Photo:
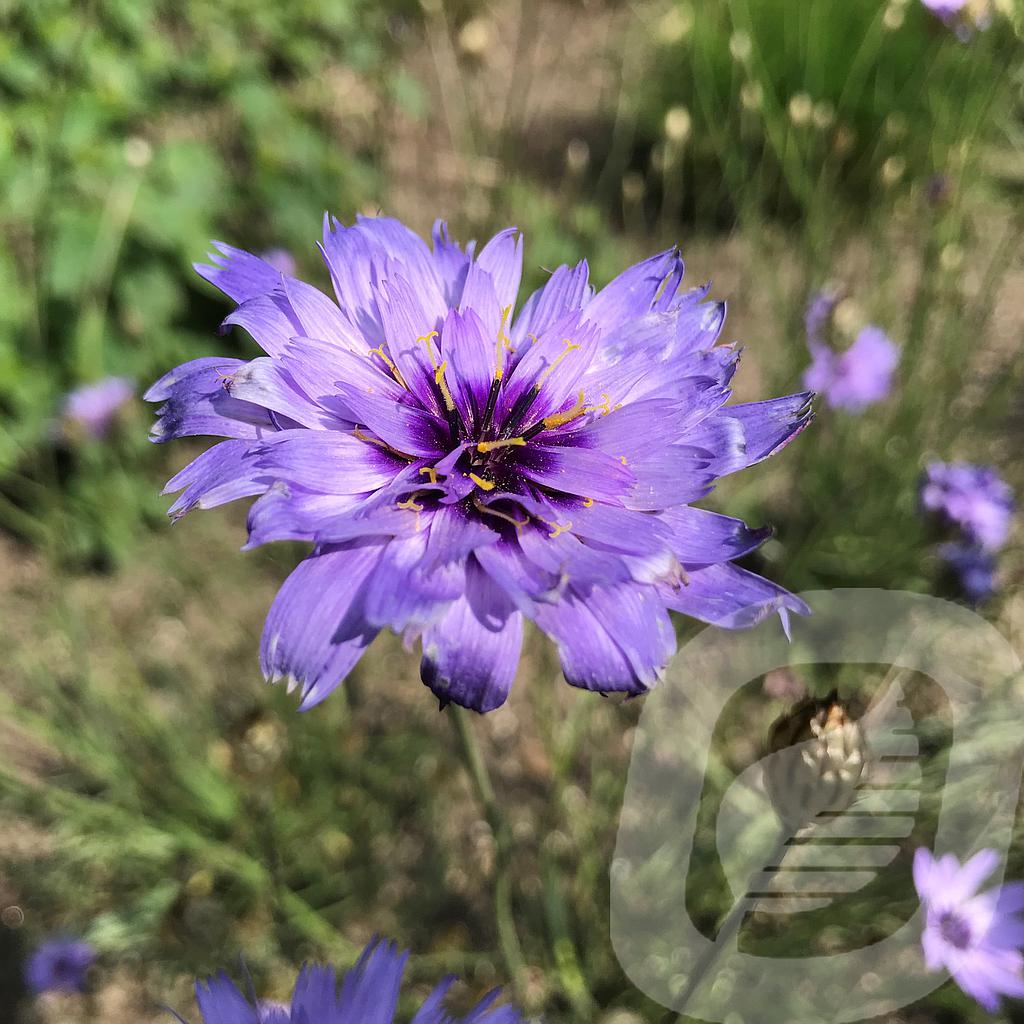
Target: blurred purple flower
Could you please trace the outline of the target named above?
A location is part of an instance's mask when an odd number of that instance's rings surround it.
[[[826,342],[827,330],[836,307],[840,299],[840,293],[833,289],[826,288],[813,294],[808,303],[805,314],[805,326],[808,343],[812,349],[816,346],[823,346]]]
[[[260,258],[276,270],[286,276],[294,276],[296,272],[297,268],[296,262],[292,254],[287,250],[283,248],[273,248],[261,254]]]
[[[774,611],[806,611],[803,603],[777,586],[730,563],[763,543],[769,532],[692,506],[724,475],[745,469],[782,448],[810,422],[809,394],[727,407],[738,354],[733,346],[717,346],[725,304],[705,302],[707,287],[680,293],[683,262],[674,248],[630,268],[595,295],[586,263],[558,268],[512,319],[522,272],[522,240],[514,228],[502,231],[478,251],[455,244],[439,221],[431,249],[398,220],[362,217],[352,228],[325,221],[323,249],[339,303],[249,254],[226,246],[198,271],[240,304],[224,323],[245,327],[269,355],[250,361],[212,357],[195,360],[165,375],[145,396],[161,404],[152,436],[158,443],[191,434],[227,437],[171,480],[165,490],[183,492],[169,510],[172,516],[260,494],[249,515],[249,547],[282,539],[311,541],[316,547],[285,582],[268,615],[260,655],[266,678],[301,688],[303,709],[320,702],[339,684],[383,627],[423,640],[422,678],[440,700],[487,712],[504,703],[517,670],[524,618],[532,619],[558,645],[564,676],[574,685],[597,691],[643,692],[655,684],[677,645],[669,609],[729,628],[747,627]]]
[[[860,331],[848,349],[839,354],[822,344],[808,341],[813,361],[805,372],[803,381],[806,388],[824,395],[826,402],[830,407],[856,413],[886,398],[891,390],[893,374],[899,361],[899,349],[880,328],[869,324]]]
[[[985,0],[922,0],[923,5],[946,25],[951,28],[962,42],[967,42],[977,31],[987,29],[991,23],[992,17],[991,4]]]
[[[927,467],[921,493],[922,503],[927,510],[935,512],[960,527],[969,541],[988,551],[998,550],[1008,538],[1014,506],[1012,490],[993,467],[959,462],[948,463],[934,462]]]
[[[407,951],[400,953],[394,944],[375,940],[366,947],[357,964],[344,976],[339,989],[334,968],[307,965],[299,974],[289,1007],[277,1003],[261,1002],[254,1005],[224,974],[196,985],[197,1002],[204,1024],[393,1024],[402,978],[408,957]],[[412,1019],[412,1024],[519,1024],[523,1019],[518,1010],[507,1004],[495,1007],[494,1002],[500,993],[498,988],[487,995],[462,1018],[451,1018],[442,1003],[455,978],[449,975],[429,994]]]
[[[120,411],[135,395],[135,387],[130,379],[118,377],[108,377],[100,381],[82,386],[68,393],[65,397],[62,409],[62,419],[67,427],[84,431],[89,436],[98,440],[106,436]]]
[[[996,589],[995,578],[996,565],[993,555],[976,544],[948,543],[939,547],[938,554],[950,567],[956,573],[965,596],[973,603],[980,604],[992,596]]]
[[[1017,997],[1024,996],[1024,958],[1019,950],[1024,943],[1024,919],[1018,916],[1024,909],[1024,885],[1017,883],[993,888],[979,895],[977,890],[998,865],[999,857],[993,850],[983,849],[961,866],[955,855],[948,854],[936,859],[927,849],[918,848],[913,863],[914,882],[926,915],[922,941],[926,966],[932,972],[947,968],[960,989],[991,1013],[998,1009],[1001,995]]]
[[[66,937],[56,937],[43,942],[27,961],[25,969],[25,981],[31,991],[37,994],[49,991],[79,992],[84,989],[87,972],[96,960],[96,951],[87,941]]]

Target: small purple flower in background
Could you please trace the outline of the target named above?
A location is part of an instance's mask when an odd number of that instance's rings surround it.
[[[813,362],[805,372],[803,381],[806,388],[822,394],[829,407],[857,413],[886,398],[890,393],[893,375],[899,361],[899,350],[882,329],[869,324],[859,332],[850,347],[839,354],[823,344],[808,340]]]
[[[931,972],[946,968],[959,987],[989,1012],[999,1009],[1000,996],[1024,997],[1024,957],[1019,950],[1024,944],[1024,920],[1019,916],[1024,909],[1024,884],[1017,883],[993,888],[979,895],[977,890],[998,866],[999,856],[992,850],[982,850],[962,865],[952,853],[936,859],[926,848],[916,850],[913,865],[914,884],[926,915],[922,941],[926,966]]]
[[[996,589],[995,573],[996,569],[995,557],[978,545],[952,542],[939,546],[938,556],[943,559],[957,575],[964,595],[974,604],[981,604],[994,594]]]
[[[80,992],[84,990],[87,974],[96,959],[96,951],[87,941],[66,937],[56,937],[43,942],[27,961],[25,968],[25,981],[31,991],[37,994],[50,991],[61,992]]]
[[[274,248],[261,254],[260,258],[282,274],[288,276],[294,276],[297,269],[297,264],[292,254],[287,250],[283,248]]]
[[[827,287],[811,295],[805,314],[805,326],[808,343],[812,349],[816,346],[822,346],[826,344],[828,331],[834,311],[842,295],[838,290]]]
[[[367,946],[356,965],[344,976],[339,989],[334,968],[307,965],[299,974],[289,1006],[268,1002],[252,1003],[224,974],[196,985],[197,1001],[203,1024],[393,1024],[402,978],[408,957],[408,952],[399,952],[394,944],[375,940]],[[518,1010],[510,1005],[493,1006],[501,990],[493,990],[462,1018],[454,1019],[444,1010],[443,1001],[455,978],[448,976],[432,991],[414,1015],[411,1024],[521,1024],[522,1018]]]
[[[959,462],[946,463],[934,462],[927,467],[921,493],[922,505],[928,510],[936,513],[962,530],[968,541],[988,551],[998,550],[1008,539],[1014,506],[1013,492],[993,467]]]
[[[169,482],[165,492],[181,491],[170,515],[260,494],[249,515],[249,548],[273,540],[309,540],[315,547],[284,584],[268,615],[260,651],[265,676],[301,689],[303,710],[321,701],[343,680],[381,628],[422,639],[421,678],[441,701],[488,712],[504,703],[517,671],[524,619],[532,619],[558,646],[564,677],[588,690],[640,693],[655,685],[677,644],[669,609],[729,628],[749,627],[774,611],[805,613],[806,605],[776,585],[730,563],[760,546],[770,533],[690,505],[711,492],[718,478],[758,463],[786,445],[811,421],[810,394],[728,406],[738,351],[718,344],[725,304],[705,301],[707,286],[682,292],[683,262],[674,248],[636,264],[595,294],[586,262],[560,268],[514,313],[522,271],[522,241],[515,229],[503,230],[478,251],[457,245],[438,221],[431,248],[396,219],[361,217],[351,229],[326,219],[322,247],[338,302],[254,256],[227,246],[197,271],[240,304],[224,323],[245,328],[268,354],[250,361],[209,356],[181,366],[154,384],[145,398],[162,404],[151,436],[158,443],[194,434],[225,437]]]
[[[992,20],[992,5],[990,0],[922,0],[923,5],[947,26],[951,28],[962,42],[967,42],[976,31],[988,29]]]
[[[65,397],[62,408],[61,417],[66,429],[73,431],[77,430],[96,440],[104,439],[121,411],[134,396],[136,388],[130,379],[118,377],[109,377],[100,381],[82,386],[69,392]]]

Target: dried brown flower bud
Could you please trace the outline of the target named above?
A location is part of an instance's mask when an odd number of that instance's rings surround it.
[[[764,763],[765,787],[777,813],[784,824],[795,829],[808,824],[823,811],[842,812],[854,802],[857,786],[865,772],[867,752],[860,724],[850,716],[848,706],[833,692],[823,699],[808,698],[801,701],[773,724],[768,737],[768,756]]]

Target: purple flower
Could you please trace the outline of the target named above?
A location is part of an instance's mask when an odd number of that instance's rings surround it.
[[[914,883],[925,911],[925,924],[922,941],[926,965],[931,972],[946,968],[963,991],[990,1012],[998,1010],[1001,995],[1024,996],[1024,958],[1019,950],[1024,943],[1024,920],[1016,916],[1024,910],[1024,885],[1019,883],[993,888],[978,896],[978,888],[998,865],[999,857],[993,850],[983,849],[961,866],[955,855],[948,854],[936,859],[928,850],[921,848],[916,851],[913,864]]]
[[[344,977],[339,988],[334,968],[307,965],[299,974],[289,1006],[249,999],[224,974],[196,985],[197,1002],[204,1024],[390,1024],[394,1019],[402,977],[408,956],[407,952],[400,953],[394,944],[374,940],[365,950],[356,965]],[[493,990],[462,1018],[454,1019],[445,1012],[442,1002],[455,978],[448,976],[434,989],[413,1017],[412,1024],[521,1024],[521,1014],[511,1005],[493,1006],[501,990]]]
[[[632,267],[595,295],[586,263],[560,267],[512,318],[522,271],[521,237],[508,228],[476,252],[452,242],[443,223],[435,224],[432,249],[395,219],[361,218],[353,228],[326,221],[322,248],[339,303],[251,255],[226,245],[200,273],[240,304],[224,323],[246,328],[268,355],[248,362],[209,356],[173,370],[150,389],[146,399],[162,402],[152,436],[157,442],[200,433],[225,437],[169,482],[166,491],[181,491],[170,516],[260,494],[249,515],[249,546],[282,539],[311,541],[314,550],[287,579],[270,610],[260,650],[264,675],[301,688],[303,709],[318,703],[340,683],[381,628],[423,638],[422,678],[439,699],[486,712],[504,703],[516,673],[524,619],[531,619],[556,642],[567,681],[591,690],[639,693],[654,685],[676,645],[669,609],[730,628],[749,626],[775,610],[805,612],[804,604],[777,586],[729,563],[760,546],[769,532],[689,505],[712,490],[717,478],[760,462],[787,443],[810,422],[809,394],[727,407],[738,354],[733,346],[717,346],[725,305],[704,301],[708,288],[679,293],[684,264],[673,248]]]
[[[37,994],[49,991],[79,992],[84,989],[87,974],[96,959],[95,949],[87,942],[69,937],[56,937],[43,942],[27,961],[25,968],[25,981],[31,991]]]
[[[134,397],[135,389],[133,382],[126,378],[109,377],[100,381],[80,387],[68,393],[65,397],[62,409],[62,419],[68,427],[80,429],[93,439],[101,439],[106,436],[120,411]]]
[[[993,555],[976,544],[948,543],[939,547],[938,554],[958,576],[961,588],[968,600],[975,604],[980,604],[992,596],[996,589],[995,576],[996,565]]]
[[[808,340],[813,361],[804,374],[804,385],[810,390],[823,393],[829,407],[856,413],[886,398],[891,390],[893,374],[899,361],[899,350],[882,329],[869,324],[860,331],[848,349],[840,354],[813,340]]]
[[[991,4],[986,0],[922,0],[923,5],[946,25],[954,30],[958,38],[963,42],[968,42],[976,30],[986,30],[992,21]]]
[[[1012,490],[992,467],[959,462],[948,463],[934,462],[927,467],[921,494],[922,502],[925,508],[938,514],[961,528],[969,541],[988,551],[998,550],[1008,539],[1014,505]]]
[[[921,0],[926,8],[942,20],[947,23],[953,19],[962,11],[967,7],[969,0]]]
[[[825,345],[827,330],[831,322],[833,314],[841,296],[839,292],[833,289],[826,288],[813,294],[809,300],[805,314],[805,326],[808,343],[812,348]]]

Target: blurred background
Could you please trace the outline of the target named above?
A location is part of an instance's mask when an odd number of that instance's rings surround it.
[[[818,420],[773,461],[724,483],[706,504],[776,531],[748,565],[791,589],[873,585],[970,601],[1024,653],[1024,570],[1019,527],[985,547],[922,507],[921,476],[934,461],[988,465],[1021,496],[1024,362],[1024,6],[1017,0],[929,8],[920,0],[334,0],[178,0],[0,0],[0,767],[0,1017],[47,1024],[162,1021],[161,1003],[196,1021],[190,980],[245,959],[260,991],[283,1000],[303,959],[348,963],[375,932],[412,948],[410,997],[455,970],[459,1006],[499,983],[547,1021],[660,1022],[665,1012],[634,989],[616,962],[608,936],[608,868],[639,704],[569,690],[534,633],[508,706],[472,723],[505,821],[489,820],[459,760],[459,738],[418,679],[417,661],[383,636],[343,688],[308,715],[261,681],[256,656],[265,610],[301,548],[283,544],[240,555],[246,510],[227,507],[169,526],[160,487],[204,445],[151,446],[141,392],[168,368],[197,355],[257,353],[243,333],[216,336],[229,305],[191,270],[215,238],[267,254],[329,291],[315,245],[323,214],[389,213],[425,234],[438,216],[464,241],[513,223],[525,232],[527,291],[553,266],[587,257],[599,285],[642,256],[678,242],[693,284],[713,280],[712,296],[730,300],[726,337],[746,346],[735,384],[741,401],[798,391],[814,361]],[[879,680],[826,674],[755,682],[722,727],[717,758],[733,776],[757,758],[774,719],[804,692],[872,690]],[[49,935],[82,936],[98,954],[82,994],[23,992],[22,960]],[[904,896],[829,931],[829,949],[886,934],[914,911]],[[969,1022],[991,1019],[949,984],[892,1021]],[[496,886],[509,886],[523,960],[512,976],[491,900]],[[693,917],[711,930],[723,911],[720,887],[694,885]],[[906,850],[930,840],[927,814]]]

